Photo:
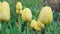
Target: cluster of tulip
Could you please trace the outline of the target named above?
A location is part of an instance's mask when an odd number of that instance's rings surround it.
[[[16,7],[16,12],[17,14],[21,14],[22,18],[22,22],[23,21],[27,22],[25,21],[31,21],[30,26],[31,27],[38,31],[39,31],[46,26],[45,25],[45,24],[49,24],[51,21],[52,23],[53,17],[52,9],[50,7],[46,6],[41,9],[37,22],[34,18],[32,21],[32,14],[30,9],[28,8],[24,8],[22,11],[22,3],[21,2],[17,2]],[[3,20],[8,21],[10,18],[10,8],[8,2],[3,2],[1,3],[0,1],[0,20]]]
[[[32,13],[31,13],[31,10],[28,8],[23,9],[23,11],[21,10],[21,11],[17,11],[17,13],[22,15],[22,19],[23,21],[31,21],[30,27],[34,28],[35,30],[40,31],[41,29],[45,27],[45,24],[48,24],[51,23],[53,19],[53,13],[52,13],[52,9],[50,7],[46,6],[41,9],[40,14],[39,14],[38,21],[35,20],[33,19],[32,21]],[[22,9],[22,4],[20,2],[17,2],[17,7],[16,8],[18,10],[18,7],[19,9]],[[22,11],[22,12],[21,11]]]
[[[47,24],[51,23],[53,19],[53,15],[52,10],[50,7],[46,6],[42,8],[39,15],[37,23],[35,20],[32,20],[31,24],[31,28],[32,27],[36,30],[42,30],[40,29],[45,27],[45,24]]]

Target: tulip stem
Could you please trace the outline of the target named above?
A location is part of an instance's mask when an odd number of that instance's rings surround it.
[[[0,28],[0,33],[3,34],[3,29],[1,30]],[[1,24],[1,20],[0,23]],[[0,26],[1,29],[1,25]]]
[[[2,31],[1,29],[2,33],[3,34],[4,34],[4,24],[2,22]]]
[[[19,28],[20,34],[21,34],[21,27],[20,18],[20,14],[18,20],[19,24]]]
[[[29,22],[27,22],[27,34],[31,34],[29,32]]]

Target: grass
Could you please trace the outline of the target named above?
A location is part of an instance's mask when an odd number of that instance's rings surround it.
[[[16,13],[16,3],[19,1],[23,4],[23,8],[27,8],[26,7],[30,8],[33,15],[33,19],[37,20],[38,18],[39,13],[41,9],[44,5],[43,1],[42,0],[0,0],[1,2],[6,1],[9,3],[10,7],[11,11],[10,9],[11,13],[10,11],[11,15],[11,17],[9,22],[4,22],[0,21],[0,24],[3,26],[1,27],[0,28],[1,29],[3,30],[0,30],[0,34],[20,34],[20,30],[18,28],[19,25],[16,26],[16,24],[18,21],[18,16],[17,18],[18,15]],[[53,22],[48,26],[46,27],[45,34],[60,34],[60,20],[59,22],[60,18],[60,14],[55,12],[54,14],[53,12],[54,17],[53,15],[54,19]],[[26,28],[25,30],[26,26],[25,28],[26,24],[20,19],[20,21],[22,24],[22,32],[23,30],[22,34],[26,34]],[[30,33],[28,34],[41,34],[41,32],[38,32],[31,29]],[[31,33],[31,31],[32,31],[32,32]]]

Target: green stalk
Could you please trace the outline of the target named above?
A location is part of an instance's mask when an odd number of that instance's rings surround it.
[[[33,34],[35,34],[35,31],[30,32]]]
[[[3,34],[3,26],[1,31],[0,29],[0,33]],[[1,25],[1,20],[0,23]],[[1,26],[0,25],[0,27],[1,27]]]
[[[21,25],[20,20],[20,16],[19,14],[18,20],[19,24],[19,28],[20,34],[21,34]]]
[[[1,34],[4,34],[4,23],[2,23],[2,27]]]
[[[31,34],[30,33],[29,29],[30,31],[29,27],[30,28],[29,26],[29,22],[27,22],[27,34]]]

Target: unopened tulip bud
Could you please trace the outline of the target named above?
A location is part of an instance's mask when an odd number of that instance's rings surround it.
[[[52,9],[50,7],[46,6],[42,8],[40,12],[39,19],[42,23],[47,24],[51,22],[52,22],[53,16]]]
[[[40,28],[44,28],[45,27],[43,23],[39,20],[38,19],[37,24]]]
[[[25,8],[24,10],[23,8],[22,16],[22,20],[25,21],[30,21],[32,18],[32,14],[30,9],[29,8]]]
[[[38,31],[42,29],[37,26],[37,21],[34,20],[34,18],[31,22],[30,27],[31,27]]]
[[[16,13],[19,14],[23,14],[21,13],[22,11],[22,3],[21,2],[17,2],[16,7]]]
[[[1,8],[2,6],[2,12],[0,14],[0,20],[8,21],[10,18],[10,8],[8,2],[2,2],[1,6],[2,4]]]

